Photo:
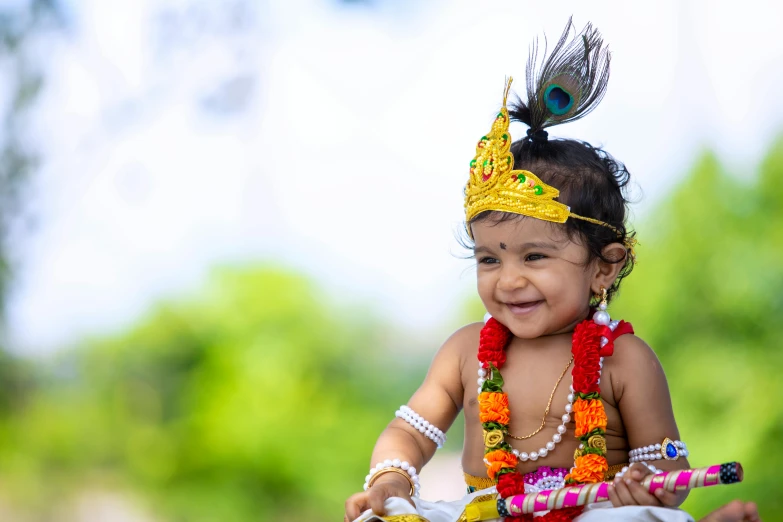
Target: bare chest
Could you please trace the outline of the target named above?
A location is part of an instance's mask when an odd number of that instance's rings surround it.
[[[524,473],[535,470],[540,466],[569,468],[573,465],[574,453],[580,443],[575,437],[575,425],[568,407],[573,365],[570,343],[554,343],[545,350],[531,350],[508,348],[506,365],[500,370],[503,378],[503,391],[508,395],[510,415],[509,430],[506,440],[513,448],[528,455],[535,451],[537,458],[533,460],[519,461],[518,470]],[[480,476],[485,475],[483,431],[479,417],[477,376],[479,361],[475,359],[465,364],[463,382],[469,374],[472,378],[471,386],[466,384],[463,404],[465,416],[465,443],[463,455],[463,468],[468,473]],[[610,465],[624,462],[627,450],[627,442],[621,418],[612,394],[610,376],[606,374],[601,383],[601,392],[607,417],[607,455]],[[539,457],[543,449],[545,457]]]

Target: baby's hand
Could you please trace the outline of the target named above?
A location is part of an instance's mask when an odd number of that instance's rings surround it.
[[[387,473],[376,480],[372,486],[368,490],[352,495],[346,502],[346,507],[345,522],[350,522],[356,519],[367,509],[372,508],[373,513],[380,516],[385,516],[384,504],[387,498],[396,497],[403,498],[413,505],[410,494],[410,483],[405,478],[393,473]]]
[[[655,496],[640,484],[645,477],[652,474],[648,468],[640,463],[633,463],[622,477],[615,477],[613,484],[609,486],[608,495],[614,507],[637,505],[676,507],[682,502],[678,494],[660,489],[656,490]]]

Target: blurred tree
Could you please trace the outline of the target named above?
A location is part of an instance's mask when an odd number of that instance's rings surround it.
[[[21,202],[25,187],[38,165],[38,156],[34,146],[27,133],[27,117],[37,98],[44,81],[44,75],[40,60],[39,37],[48,32],[61,29],[63,25],[57,2],[53,0],[33,0],[29,2],[18,2],[0,8],[0,120],[0,323],[3,322],[13,262],[9,240],[12,233],[24,219],[24,207]],[[25,391],[29,388],[32,377],[31,364],[7,353],[4,346],[0,343],[0,418],[4,418],[13,412],[20,411],[24,404]],[[0,444],[5,433],[0,428]]]
[[[776,141],[762,164],[757,180],[743,174],[726,172],[712,153],[704,153],[683,185],[672,188],[671,198],[652,210],[640,229],[639,266],[625,284],[613,315],[633,320],[637,333],[655,349],[667,372],[681,435],[689,444],[693,466],[736,460],[744,465],[747,479],[740,485],[693,492],[684,507],[697,516],[737,496],[759,502],[763,517],[783,518],[783,501],[777,491],[783,452],[777,443],[783,431],[783,406],[778,402],[783,392],[783,381],[777,373],[783,365],[783,353],[779,348],[779,320],[783,313],[783,140]]]
[[[34,147],[26,133],[26,118],[38,95],[43,83],[43,70],[40,64],[41,51],[39,38],[41,34],[61,28],[63,19],[60,13],[58,2],[54,0],[32,0],[28,2],[16,2],[7,7],[0,7],[0,68],[5,85],[3,87],[8,99],[0,101],[2,120],[0,124],[0,315],[3,311],[8,290],[10,258],[7,241],[9,232],[22,212],[21,197],[25,184],[38,164],[38,157]]]
[[[26,475],[25,485],[45,477],[45,485],[37,484],[38,504],[57,506],[65,483],[82,483],[78,478],[100,470],[146,492],[157,510],[174,520],[200,521],[215,520],[338,520],[342,515],[343,501],[361,485],[376,436],[389,421],[396,406],[405,401],[424,375],[426,360],[393,360],[384,328],[365,312],[335,308],[305,279],[283,270],[263,269],[218,270],[203,293],[184,300],[161,305],[131,331],[115,338],[90,342],[81,350],[58,361],[58,373],[47,377],[48,387],[38,394],[14,429],[15,480]]]

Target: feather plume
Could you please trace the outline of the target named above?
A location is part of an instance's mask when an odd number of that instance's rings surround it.
[[[609,76],[610,54],[599,32],[589,23],[578,33],[571,36],[574,27],[570,18],[563,33],[548,57],[545,39],[542,64],[538,65],[538,41],[533,42],[528,60],[526,72],[527,104],[520,100],[508,111],[513,119],[526,123],[533,132],[555,125],[579,119],[594,109],[602,99],[606,91]]]

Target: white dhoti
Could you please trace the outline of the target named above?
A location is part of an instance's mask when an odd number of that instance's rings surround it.
[[[494,487],[472,493],[459,500],[448,502],[441,501],[433,502],[413,498],[414,506],[402,498],[394,497],[386,500],[384,506],[386,510],[386,515],[382,517],[375,515],[369,509],[353,522],[457,522],[466,505],[474,501],[478,497],[497,493]],[[693,518],[687,513],[678,509],[644,506],[628,506],[614,509],[609,501],[587,505],[580,516],[574,522],[694,522]],[[490,522],[502,522],[503,518],[497,518]],[[509,522],[515,519],[507,518]]]

